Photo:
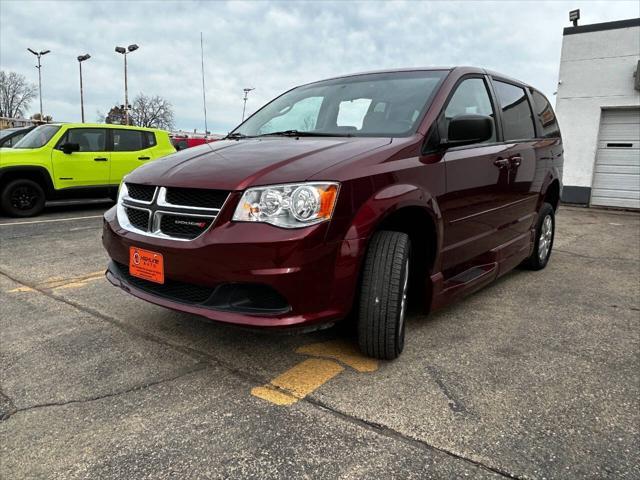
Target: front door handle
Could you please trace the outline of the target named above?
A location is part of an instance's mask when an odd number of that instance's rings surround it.
[[[510,158],[511,164],[514,167],[518,167],[521,165],[522,161],[522,157],[520,156],[514,156]]]
[[[139,159],[137,160],[150,160],[150,157],[146,156],[142,156],[137,158]]]
[[[501,169],[504,168],[508,168],[510,164],[510,161],[507,159],[506,159],[501,158],[497,159],[493,162],[495,166]]]
[[[100,162],[105,162],[109,160],[105,157],[98,157],[93,159],[95,160],[93,161]]]

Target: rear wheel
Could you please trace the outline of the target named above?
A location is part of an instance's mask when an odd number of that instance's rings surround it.
[[[523,262],[523,266],[532,270],[540,270],[546,267],[552,251],[555,229],[555,213],[553,207],[548,203],[544,203],[541,208],[538,215],[538,220],[535,233],[536,237],[534,249],[530,257]]]
[[[371,357],[389,360],[397,358],[403,350],[405,333],[405,317],[407,309],[407,295],[409,283],[410,241],[408,234],[391,231],[380,231],[375,234],[371,240],[364,262],[359,302],[358,323],[358,338],[361,351]]]
[[[44,191],[40,185],[32,180],[24,179],[18,179],[9,182],[3,189],[0,195],[0,205],[5,213],[11,216],[18,217],[28,217],[37,215],[43,210],[45,203],[45,195]]]

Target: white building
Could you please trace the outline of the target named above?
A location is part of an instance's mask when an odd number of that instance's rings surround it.
[[[556,108],[565,147],[563,180],[564,186],[562,198],[565,202],[592,205],[640,209],[640,18],[564,28]]]

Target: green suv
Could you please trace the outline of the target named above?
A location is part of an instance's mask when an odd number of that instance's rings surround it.
[[[124,176],[144,163],[175,152],[166,131],[155,129],[103,124],[48,124],[37,127],[26,135],[10,149],[0,148],[0,206],[6,214],[19,217],[35,216],[42,211],[46,200],[77,198],[115,196],[119,185]]]

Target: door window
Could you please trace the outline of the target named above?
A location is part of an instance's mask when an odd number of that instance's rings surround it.
[[[445,118],[446,126],[445,131],[448,131],[448,125],[451,119],[458,116],[467,115],[482,115],[490,117],[493,120],[492,137],[482,143],[491,143],[496,141],[495,114],[486,85],[483,79],[479,78],[469,78],[460,83],[450,100],[445,110]]]
[[[79,152],[97,152],[106,151],[106,130],[98,128],[83,128],[79,129],[70,129],[65,136],[65,140],[60,143],[75,143],[79,145]]]
[[[494,81],[494,86],[502,111],[502,121],[505,141],[516,140],[523,140],[535,138],[535,131],[532,112],[524,89],[510,84],[498,81]]]
[[[336,125],[340,127],[353,127],[358,130],[362,129],[363,122],[373,100],[365,98],[360,98],[352,100],[342,101],[339,104]],[[379,109],[373,111],[383,113],[386,106],[383,102],[382,108],[379,103],[375,106]]]
[[[115,129],[113,131],[113,151],[137,151],[146,148],[145,142],[146,138],[142,135],[147,132],[133,130]]]

